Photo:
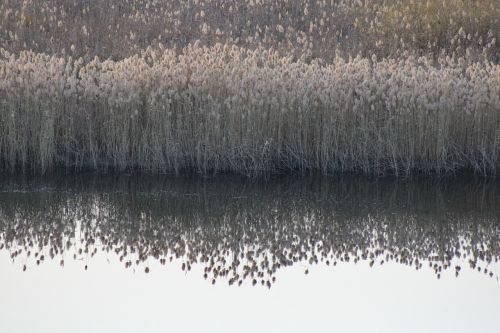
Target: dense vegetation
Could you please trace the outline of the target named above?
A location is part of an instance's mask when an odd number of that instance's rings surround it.
[[[150,172],[176,172],[194,170],[204,174],[229,171],[250,175],[287,170],[317,170],[322,172],[357,171],[373,174],[447,173],[465,169],[484,174],[496,174],[500,166],[500,7],[497,0],[469,1],[462,0],[286,1],[269,0],[211,1],[98,0],[6,1],[0,4],[0,168],[4,172],[45,172],[56,167],[103,170],[140,170]]]
[[[150,0],[62,0],[37,1],[33,0],[4,0],[0,7],[0,45],[14,53],[27,49],[50,55],[80,57],[90,61],[95,56],[117,60],[132,56],[149,47],[160,50],[166,48],[179,50],[199,40],[202,45],[211,46],[217,43],[235,45],[252,49],[257,47],[278,50],[282,56],[290,56],[307,61],[316,58],[331,60],[337,54],[370,57],[374,54],[379,58],[413,53],[418,55],[441,54],[478,58],[485,57],[498,62],[500,55],[500,8],[498,0],[471,1],[467,0],[290,0],[179,0],[170,1]]]

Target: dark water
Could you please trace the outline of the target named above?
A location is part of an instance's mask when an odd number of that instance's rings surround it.
[[[261,181],[227,177],[178,179],[142,176],[124,177],[84,175],[45,179],[3,178],[0,184],[0,332],[40,332],[209,331],[288,332],[292,331],[387,332],[497,331],[500,326],[500,182],[491,180],[374,180],[359,178],[284,178]]]

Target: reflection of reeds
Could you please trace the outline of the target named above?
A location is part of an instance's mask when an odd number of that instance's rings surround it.
[[[90,258],[99,251],[113,252],[126,268],[137,267],[146,270],[146,262],[154,258],[162,264],[168,264],[173,257],[181,261],[181,269],[188,271],[193,265],[202,264],[208,280],[224,278],[232,285],[244,280],[266,285],[274,282],[274,275],[280,268],[298,263],[309,265],[321,262],[332,266],[341,261],[367,261],[371,266],[393,261],[419,268],[430,264],[437,275],[450,268],[457,274],[464,268],[479,269],[489,275],[500,258],[499,189],[496,183],[448,182],[437,184],[430,182],[405,182],[357,180],[338,180],[314,178],[291,182],[273,181],[261,184],[221,179],[210,181],[151,178],[93,178],[65,178],[58,182],[49,182],[3,185],[0,194],[0,249],[5,248],[22,264],[41,263],[49,258],[60,261],[76,257],[91,265]],[[466,262],[465,266],[455,267],[460,262]]]
[[[241,48],[219,45],[209,48],[193,45],[178,53],[167,51],[163,53],[148,52],[119,61],[82,61],[24,52],[17,56],[4,52],[0,60],[0,167],[1,171],[36,170],[43,172],[57,166],[74,169],[109,169],[172,172],[189,169],[203,174],[228,171],[250,175],[281,170],[317,170],[323,173],[342,171],[361,171],[366,173],[406,175],[413,172],[436,173],[466,169],[485,174],[495,174],[499,165],[500,139],[500,66],[487,62],[474,63],[443,58],[438,66],[426,58],[409,58],[402,60],[334,59],[332,63],[293,61],[268,50],[249,51]]]

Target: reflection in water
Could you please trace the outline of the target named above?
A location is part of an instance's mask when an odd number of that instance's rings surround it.
[[[232,285],[240,285],[245,282],[270,287],[276,282],[275,273],[281,268],[299,263],[305,266],[304,273],[308,273],[308,266],[320,263],[333,266],[340,262],[367,261],[372,267],[391,261],[421,269],[425,265],[431,266],[438,279],[446,269],[459,276],[462,269],[473,269],[484,275],[498,279],[498,271],[494,269],[500,257],[500,186],[499,182],[467,180],[441,181],[418,180],[412,181],[319,178],[281,179],[259,182],[225,177],[212,179],[179,179],[139,176],[129,177],[73,176],[50,180],[30,179],[2,180],[0,184],[0,250],[9,251],[13,261],[25,270],[49,260],[57,260],[63,267],[66,260],[81,260],[85,270],[92,265],[92,257],[99,251],[112,252],[124,267],[151,273],[147,262],[157,260],[165,266],[178,261],[182,270],[190,271],[193,265],[203,265],[204,278],[214,284],[221,279]]]

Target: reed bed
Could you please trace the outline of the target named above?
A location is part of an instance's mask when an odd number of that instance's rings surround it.
[[[252,49],[259,47],[276,49],[283,56],[291,56],[308,61],[318,57],[328,62],[334,59],[336,54],[370,57],[374,54],[378,57],[402,57],[406,52],[418,56],[436,57],[440,55],[465,56],[476,59],[486,58],[498,63],[500,59],[500,6],[498,0],[238,0],[44,0],[1,0],[0,5],[0,45],[14,54],[29,49],[35,52],[61,56],[83,57],[90,62],[95,56],[120,60],[135,55],[148,47],[181,49],[199,40],[204,46],[213,46],[218,43],[235,45]]]
[[[464,170],[491,175],[498,174],[500,137],[500,7],[497,0],[468,1],[464,0],[320,0],[200,0],[178,1],[138,0],[5,0],[0,2],[0,172],[44,173],[61,167],[68,170],[137,171],[156,173],[177,173],[188,170],[204,174],[234,172],[249,175],[287,171],[359,172],[377,175],[443,174]]]
[[[379,175],[441,174],[464,170],[493,175],[498,172],[500,165],[500,65],[489,60],[473,61],[469,58],[444,56],[439,57],[369,58],[360,56],[348,58],[338,55],[328,62],[321,59],[306,60],[282,56],[279,50],[263,48],[250,49],[229,44],[217,44],[207,47],[198,42],[179,49],[156,50],[151,48],[120,60],[91,60],[24,51],[16,52],[0,51],[0,172],[30,172],[43,173],[61,167],[70,170],[86,169],[177,173],[188,170],[206,174],[230,172],[252,175],[292,170],[327,173],[358,172]]]

